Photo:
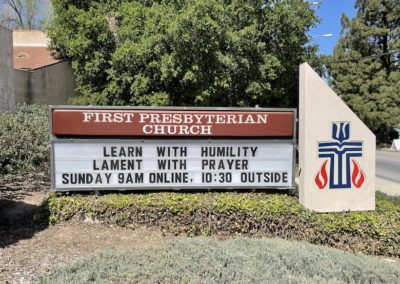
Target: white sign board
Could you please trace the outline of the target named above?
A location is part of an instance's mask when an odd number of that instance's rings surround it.
[[[394,139],[392,144],[391,149],[394,150],[400,151],[400,139]]]
[[[53,170],[54,180],[53,188],[63,191],[74,190],[113,189],[127,189],[172,188],[176,189],[187,188],[258,188],[262,187],[291,188],[293,184],[293,164],[294,146],[292,142],[259,140],[117,140],[111,141],[77,140],[55,141],[53,147],[54,166]]]

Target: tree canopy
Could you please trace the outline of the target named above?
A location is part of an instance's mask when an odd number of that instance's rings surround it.
[[[330,77],[330,82],[334,89],[355,112],[378,136],[380,140],[387,140],[392,129],[400,124],[400,0],[357,0],[356,4],[357,14],[351,21],[345,14],[342,18],[342,32],[341,37],[336,46],[332,57],[328,59],[328,73]]]
[[[306,60],[315,58],[316,46],[310,45],[307,31],[318,21],[309,4],[301,0],[131,0],[122,1],[90,0],[53,0],[54,14],[54,25],[50,32],[53,47],[58,57],[71,59],[79,90],[82,95],[72,102],[82,104],[121,105],[230,106],[293,106],[297,105],[298,81],[298,65]]]

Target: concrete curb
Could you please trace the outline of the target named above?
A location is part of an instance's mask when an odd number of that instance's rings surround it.
[[[378,177],[376,177],[376,190],[384,193],[389,195],[396,196],[400,196],[400,183],[396,183],[396,182],[385,179]]]
[[[376,187],[376,191],[379,191],[384,193],[388,195],[395,196],[400,196],[400,183],[396,183],[396,182],[381,178],[377,176],[375,181],[376,183],[375,189]],[[296,184],[298,185],[299,181],[299,179],[297,176],[295,179]]]

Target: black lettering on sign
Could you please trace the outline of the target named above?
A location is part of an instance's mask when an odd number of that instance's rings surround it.
[[[142,147],[136,147],[130,146],[126,147],[122,146],[112,146],[108,147],[104,146],[103,149],[103,156],[106,157],[142,157],[143,153],[142,152]]]
[[[265,182],[269,183],[270,181],[270,173],[266,172],[265,174],[264,172],[264,182]]]
[[[209,156],[208,153],[209,148],[212,148],[210,147],[201,147],[201,157],[205,157]]]
[[[241,180],[242,182],[251,183],[259,183],[261,180],[261,176],[266,173],[256,172],[249,172],[245,173],[241,173]]]
[[[133,183],[133,178],[131,174],[129,172],[126,176],[125,183]]]
[[[211,170],[247,170],[248,168],[248,160],[232,159],[228,159],[224,160],[202,160],[202,169]]]
[[[170,160],[158,160],[158,169],[163,170],[178,170],[178,169],[182,170],[186,169],[186,160],[172,159]]]
[[[149,183],[155,183],[156,181],[155,177],[155,173],[150,173],[149,176]]]
[[[281,173],[274,173],[270,175],[273,175],[273,182],[278,183],[276,182],[281,182],[282,178],[282,177]]]
[[[202,167],[203,171],[205,169],[213,170],[215,169],[216,161],[214,160],[202,160]]]
[[[122,160],[103,160],[101,161],[93,160],[93,170],[113,170],[117,171],[122,170],[140,170],[141,166],[142,160],[133,160],[135,159],[129,160],[124,159]]]
[[[62,174],[62,184],[82,185],[95,183],[96,181],[101,180],[102,180],[101,173],[95,174],[94,175],[90,173],[66,173]]]
[[[118,176],[118,183],[120,184],[124,183],[125,178],[124,177],[124,173],[119,173]]]
[[[149,182],[152,183],[166,184],[177,183],[189,183],[189,176],[188,172],[180,172],[164,173],[160,172],[154,173],[154,172],[149,174]]]
[[[157,153],[158,157],[179,157],[177,156],[186,157],[187,155],[187,147],[175,146],[171,146],[173,147],[157,147]]]
[[[119,173],[118,176],[118,183],[121,184],[132,184],[143,183],[144,179],[144,174],[142,173]]]
[[[110,179],[112,174],[110,173],[105,173],[105,176],[107,180],[107,184],[111,183],[110,182]]]
[[[237,147],[212,146],[210,147],[201,147],[201,157],[246,157],[250,155],[253,157],[255,157],[258,147],[251,147],[247,146]]]
[[[286,182],[284,183],[288,182],[288,176],[287,178],[288,173],[287,172],[283,172],[285,173],[282,173],[282,182]]]
[[[95,184],[102,184],[102,180],[101,175],[98,174],[96,177],[95,182]]]
[[[288,173],[286,172],[281,173],[279,172],[242,172],[241,175],[241,182],[246,183],[284,183],[288,182]]]
[[[135,173],[135,182],[138,183],[143,183],[144,181],[144,174],[142,173]]]
[[[246,174],[248,173],[244,173],[242,172],[240,176],[241,177],[241,181],[242,183],[246,183],[247,181],[247,175]]]
[[[211,183],[212,181],[212,173],[208,172],[203,172],[202,175],[202,183]]]
[[[219,177],[218,182],[221,183],[228,183],[232,182],[232,173],[230,172],[222,172],[218,174]]]
[[[62,174],[62,184],[69,184],[68,174]]]

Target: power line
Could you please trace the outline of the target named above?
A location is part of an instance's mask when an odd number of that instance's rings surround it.
[[[329,61],[326,63],[344,63],[352,61],[358,61],[371,58],[381,57],[386,55],[397,54],[395,53],[400,53],[400,50],[393,50],[388,52],[382,53],[366,56],[361,57],[357,58],[348,58],[340,60],[334,61]]]

